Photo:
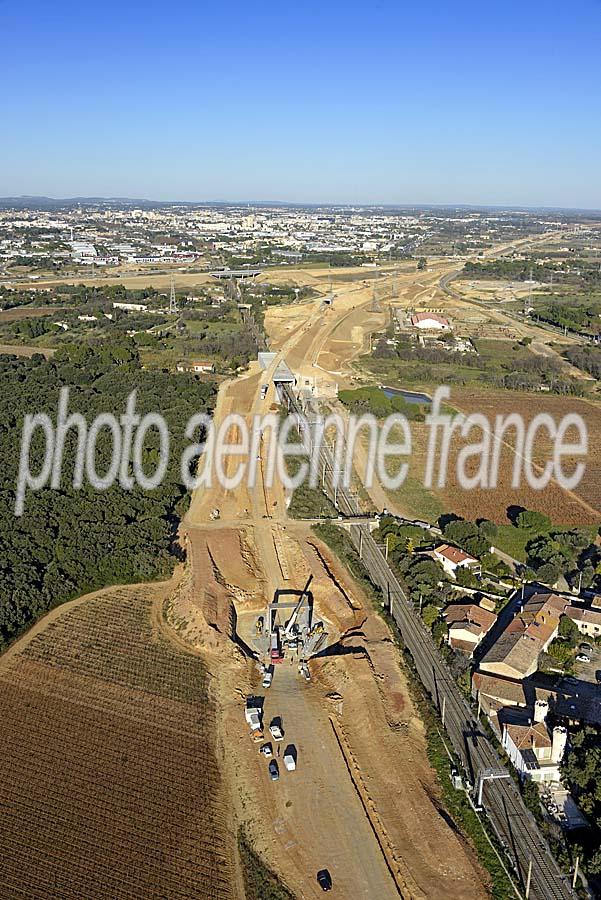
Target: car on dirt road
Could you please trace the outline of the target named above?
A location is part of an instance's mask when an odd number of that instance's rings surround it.
[[[272,781],[277,781],[279,778],[279,770],[277,762],[275,760],[271,760],[268,768],[270,777]]]
[[[583,663],[590,663],[592,658],[588,655],[584,653],[579,653],[576,657],[576,661]]]
[[[592,654],[594,650],[593,646],[590,643],[586,642],[582,642],[579,646],[579,650],[584,653],[588,655]]]
[[[267,758],[271,758],[273,755],[272,745],[269,743],[265,743],[260,749],[260,753]]]
[[[273,679],[273,667],[271,666],[266,668],[264,672],[262,682],[262,686],[266,689],[270,687]]]
[[[332,887],[332,879],[330,874],[327,869],[322,869],[317,874],[317,881],[323,891],[330,891]]]
[[[273,738],[278,742],[283,740],[284,734],[281,721],[279,717],[273,719],[269,726],[269,731]]]

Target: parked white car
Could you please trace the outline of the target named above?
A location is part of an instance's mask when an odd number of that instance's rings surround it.
[[[284,734],[280,722],[280,720],[274,719],[271,723],[269,727],[269,731],[272,736],[274,740],[279,741],[283,740]]]

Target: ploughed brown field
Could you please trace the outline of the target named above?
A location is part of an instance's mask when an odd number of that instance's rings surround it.
[[[507,523],[507,509],[513,505],[534,509],[549,515],[554,523],[570,525],[597,524],[601,518],[601,409],[589,402],[571,397],[539,395],[503,391],[451,390],[451,402],[453,407],[467,414],[474,412],[484,413],[494,428],[495,416],[517,413],[523,416],[526,426],[540,412],[550,413],[557,423],[568,413],[578,413],[586,423],[588,431],[588,454],[580,459],[587,464],[581,483],[570,492],[565,490],[553,481],[541,491],[531,488],[522,476],[520,488],[512,488],[511,481],[515,455],[513,451],[514,430],[510,429],[505,436],[508,444],[501,453],[498,484],[495,489],[462,489],[455,476],[457,455],[461,447],[480,438],[479,429],[474,429],[466,440],[452,438],[447,481],[445,488],[433,487],[434,492],[440,497],[445,509],[469,519],[484,517],[500,523]],[[425,425],[413,423],[412,431],[414,437],[412,469],[422,480],[425,465],[428,432]],[[535,462],[543,465],[552,453],[552,444],[541,429],[536,445]],[[563,464],[567,473],[571,472],[573,462],[566,456]],[[475,474],[477,464],[476,460],[467,467],[468,474]],[[575,433],[570,429],[566,435],[566,440],[575,439]]]
[[[232,842],[226,823],[219,774],[212,745],[213,711],[207,697],[206,674],[200,661],[172,647],[152,622],[152,601],[129,589],[116,588],[63,611],[19,651],[0,663],[0,754],[3,785],[0,802],[0,895],[9,898],[230,898]]]

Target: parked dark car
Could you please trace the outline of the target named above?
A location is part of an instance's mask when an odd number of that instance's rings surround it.
[[[327,869],[322,869],[317,874],[317,880],[319,884],[323,891],[330,891],[332,887],[332,881],[330,873]]]

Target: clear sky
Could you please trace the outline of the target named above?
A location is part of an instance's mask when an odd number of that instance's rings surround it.
[[[106,0],[102,3],[0,0],[0,123],[0,195],[113,196],[198,200],[265,199],[333,203],[457,203],[562,206],[601,208],[601,0],[470,2],[312,2],[147,2]]]

